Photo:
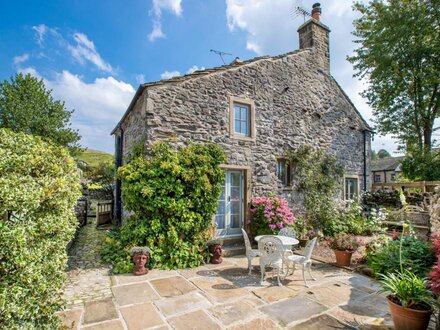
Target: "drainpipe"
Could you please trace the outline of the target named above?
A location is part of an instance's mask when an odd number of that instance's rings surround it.
[[[367,135],[367,130],[363,130],[363,191],[366,191],[367,189],[367,154],[366,156],[367,148],[367,138],[366,133]]]
[[[117,178],[115,185],[115,206],[116,210],[115,215],[117,224],[121,226],[122,218],[122,212],[121,189],[121,180]],[[124,132],[122,128],[120,128],[120,136],[116,135],[116,142],[117,140],[116,147],[117,147],[115,161],[115,170],[117,174],[118,168],[122,166],[123,154],[123,144]]]

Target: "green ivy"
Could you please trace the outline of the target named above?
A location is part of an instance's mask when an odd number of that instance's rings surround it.
[[[327,154],[322,150],[314,150],[309,146],[303,146],[294,152],[288,152],[287,156],[293,166],[296,184],[296,190],[304,194],[304,202],[306,210],[305,216],[309,225],[315,228],[320,228],[325,229],[326,224],[332,223],[334,213],[334,204],[337,191],[340,186],[341,179],[344,173],[342,165],[338,163],[336,158]]]
[[[136,153],[131,156],[129,163],[119,169],[119,176],[122,180],[122,194],[125,208],[133,213],[121,229],[111,233],[108,238],[103,255],[104,260],[112,262],[114,266],[113,272],[118,273],[131,271],[131,262],[128,254],[131,247],[147,245],[151,251],[150,267],[175,268],[195,267],[201,264],[206,256],[206,243],[208,236],[208,228],[212,226],[212,217],[216,211],[225,173],[218,166],[227,160],[224,154],[215,144],[193,144],[177,150],[164,141],[154,144],[149,157],[144,155],[141,148],[136,148]]]
[[[5,129],[0,129],[0,329],[58,329],[60,319],[54,314],[62,308],[61,291],[64,282],[67,257],[66,246],[73,237],[77,222],[74,211],[74,207],[80,194],[79,174],[76,165],[66,149],[44,142],[39,138]]]

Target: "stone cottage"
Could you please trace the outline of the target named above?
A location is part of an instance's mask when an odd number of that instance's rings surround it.
[[[346,169],[341,191],[347,199],[370,187],[370,149],[371,129],[330,73],[329,48],[329,28],[320,22],[320,6],[314,6],[312,18],[298,28],[300,46],[299,50],[276,56],[263,56],[244,61],[236,60],[228,65],[199,71],[180,77],[143,84],[139,87],[125,114],[112,132],[115,137],[116,153],[116,166],[121,166],[135,145],[142,141],[149,145],[161,139],[174,138],[177,144],[213,142],[220,146],[227,155],[228,162],[222,166],[225,170],[224,192],[220,198],[216,220],[221,235],[241,235],[240,229],[248,215],[248,206],[252,196],[260,196],[271,193],[284,195],[292,206],[296,206],[298,200],[292,192],[290,169],[284,158],[286,151],[293,150],[305,144],[324,149],[329,153],[336,156]],[[116,187],[115,215],[120,220],[122,212],[119,182]]]

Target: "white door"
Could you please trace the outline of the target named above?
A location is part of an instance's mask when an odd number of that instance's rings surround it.
[[[241,228],[243,223],[244,213],[244,196],[243,171],[232,170],[230,171],[225,171],[225,178],[221,195],[218,202],[218,210],[215,219],[217,227],[217,236],[241,235]]]

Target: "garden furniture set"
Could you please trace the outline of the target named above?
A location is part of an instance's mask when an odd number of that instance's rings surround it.
[[[307,245],[304,251],[304,255],[294,255],[291,248],[300,242],[294,237],[295,232],[280,231],[279,235],[260,235],[255,237],[255,239],[258,243],[258,249],[253,249],[247,234],[244,229],[242,229],[246,250],[246,255],[248,262],[249,275],[251,274],[252,266],[251,259],[258,257],[261,271],[261,282],[264,282],[266,274],[266,266],[272,267],[273,272],[277,269],[277,282],[279,286],[281,286],[280,277],[281,272],[285,273],[285,280],[289,274],[292,264],[292,275],[296,265],[301,265],[302,269],[303,279],[306,287],[309,287],[305,275],[305,270],[307,269],[312,280],[315,280],[311,273],[311,254],[316,244],[317,238],[312,239]]]

